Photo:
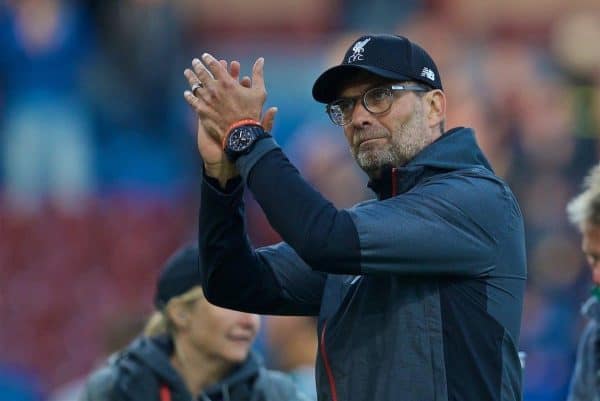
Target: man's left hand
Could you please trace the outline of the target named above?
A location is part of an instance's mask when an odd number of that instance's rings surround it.
[[[214,139],[222,143],[224,138],[228,134],[227,130],[232,124],[244,119],[249,119],[260,121],[262,109],[266,98],[266,92],[263,73],[264,59],[259,57],[254,64],[251,78],[245,77],[239,82],[239,63],[231,62],[231,71],[227,71],[227,63],[223,61],[220,62],[207,53],[203,53],[201,61],[196,58],[193,62],[194,73],[202,86],[197,88],[194,93],[186,92],[185,98],[198,114],[202,122],[209,130]]]

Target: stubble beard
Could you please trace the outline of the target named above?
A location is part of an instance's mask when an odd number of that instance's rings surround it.
[[[377,177],[382,169],[387,166],[395,167],[404,165],[409,162],[412,158],[431,142],[426,130],[426,126],[422,107],[416,106],[414,111],[410,119],[401,125],[392,133],[390,143],[382,144],[374,144],[373,146],[353,147],[352,152],[357,164],[371,177]]]

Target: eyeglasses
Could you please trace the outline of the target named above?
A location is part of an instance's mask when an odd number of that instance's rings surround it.
[[[395,84],[390,86],[377,87],[366,90],[362,95],[354,97],[338,99],[330,103],[326,106],[326,111],[333,123],[339,126],[344,126],[348,124],[352,121],[352,115],[358,99],[361,98],[363,106],[371,113],[375,115],[381,114],[386,112],[391,108],[393,101],[393,95],[395,91],[402,91],[425,92],[432,90],[423,86],[415,84]]]

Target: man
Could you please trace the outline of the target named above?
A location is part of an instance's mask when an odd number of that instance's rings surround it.
[[[582,335],[578,349],[576,366],[573,374],[568,401],[600,401],[600,328],[598,324],[600,320],[600,306],[598,302],[599,291],[596,286],[594,293],[582,307],[582,314],[587,317],[589,321]],[[567,211],[569,219],[582,232],[582,248],[592,272],[592,281],[598,287],[600,284],[600,165],[596,165],[585,179],[584,190],[568,204]]]
[[[426,51],[402,36],[370,35],[357,39],[348,49],[341,64],[322,73],[312,89],[316,100],[325,103],[331,120],[342,127],[354,158],[367,174],[378,198],[340,211],[307,184],[267,132],[277,111],[271,107],[259,121],[266,96],[262,57],[255,62],[251,78],[239,78],[239,62],[218,61],[206,53],[184,73],[193,89],[183,94],[200,118],[198,145],[204,164],[199,230],[199,244],[204,276],[203,287],[211,303],[256,313],[318,315],[319,353],[316,366],[318,399],[338,401],[521,400],[521,372],[517,350],[526,274],[524,231],[521,212],[511,190],[494,173],[477,145],[471,129],[457,128],[444,132],[446,101],[437,67]],[[242,193],[248,187],[285,243],[253,250],[246,238]]]
[[[154,301],[156,309],[149,319],[144,334],[109,359],[108,363],[92,374],[80,399],[84,401],[126,400],[131,401],[187,401],[191,400],[214,401],[308,401],[307,397],[300,393],[290,378],[285,374],[265,369],[260,358],[249,350],[261,324],[257,315],[226,309],[210,304],[203,295],[198,272],[198,249],[194,246],[189,245],[182,248],[168,260],[158,279]]]

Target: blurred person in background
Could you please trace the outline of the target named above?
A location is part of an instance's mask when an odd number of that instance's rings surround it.
[[[177,251],[167,262],[158,279],[154,302],[157,309],[148,321],[143,334],[124,349],[110,357],[106,365],[91,374],[81,399],[85,401],[107,400],[180,401],[198,400],[207,401],[301,401],[306,399],[283,373],[266,370],[259,357],[249,350],[259,329],[260,321],[257,315],[234,311],[211,305],[203,295],[198,272],[198,252],[196,246],[188,245]]]
[[[290,142],[288,155],[293,164],[300,170],[305,178],[320,192],[336,206],[342,208],[349,207],[360,201],[366,200],[371,197],[367,187],[364,175],[346,148],[345,138],[330,124],[324,123],[308,123],[303,125],[294,134],[293,138]],[[364,188],[359,192],[357,188]]]
[[[82,74],[89,56],[95,45],[87,16],[77,2],[62,0],[18,0],[0,4],[0,42],[2,46],[2,56],[0,60],[0,96],[3,100],[0,109],[3,113],[0,128],[1,151],[0,156],[3,163],[5,192],[10,207],[25,213],[36,212],[43,201],[49,199],[64,211],[69,212],[76,210],[94,187],[93,133],[89,113],[80,89]]]
[[[317,323],[315,317],[305,316],[268,316],[265,320],[265,330],[269,353],[276,368],[287,373],[302,392],[313,400],[317,399],[315,376],[315,364],[318,341],[316,335]]]
[[[180,134],[185,128],[183,115],[185,108],[177,100],[179,96],[180,76],[177,66],[181,65],[185,48],[185,36],[176,3],[168,0],[85,0],[91,13],[94,17],[98,46],[93,65],[86,70],[85,90],[95,112],[98,133],[98,167],[103,188],[130,190],[151,189],[161,194],[170,194],[184,187],[191,177],[186,175],[196,156],[187,146],[189,137]],[[146,69],[146,65],[154,65],[152,70]],[[162,93],[159,97],[150,94]]]
[[[567,209],[569,219],[580,231],[582,235],[581,246],[591,270],[592,280],[595,287],[591,296],[584,304],[581,310],[583,315],[589,320],[581,337],[577,353],[577,359],[569,392],[568,401],[596,401],[600,400],[600,286],[600,165],[596,165],[584,180],[584,190],[568,204]]]
[[[240,78],[239,62],[218,61],[206,52],[184,72],[192,89],[183,94],[199,117],[198,147],[205,163],[199,222],[199,245],[205,293],[212,303],[249,312],[294,315],[318,315],[319,356],[316,366],[318,400],[522,400],[522,370],[517,352],[526,276],[524,225],[521,211],[510,189],[494,172],[475,141],[473,130],[463,127],[445,130],[446,100],[437,66],[425,50],[401,35],[365,35],[354,41],[347,51],[341,64],[324,72],[313,85],[313,97],[325,105],[333,124],[342,126],[352,154],[367,175],[378,198],[341,211],[305,182],[268,133],[277,108],[261,111],[266,98],[263,73],[264,58],[256,60],[251,77]],[[253,250],[245,234],[243,193],[247,185],[284,243]]]

